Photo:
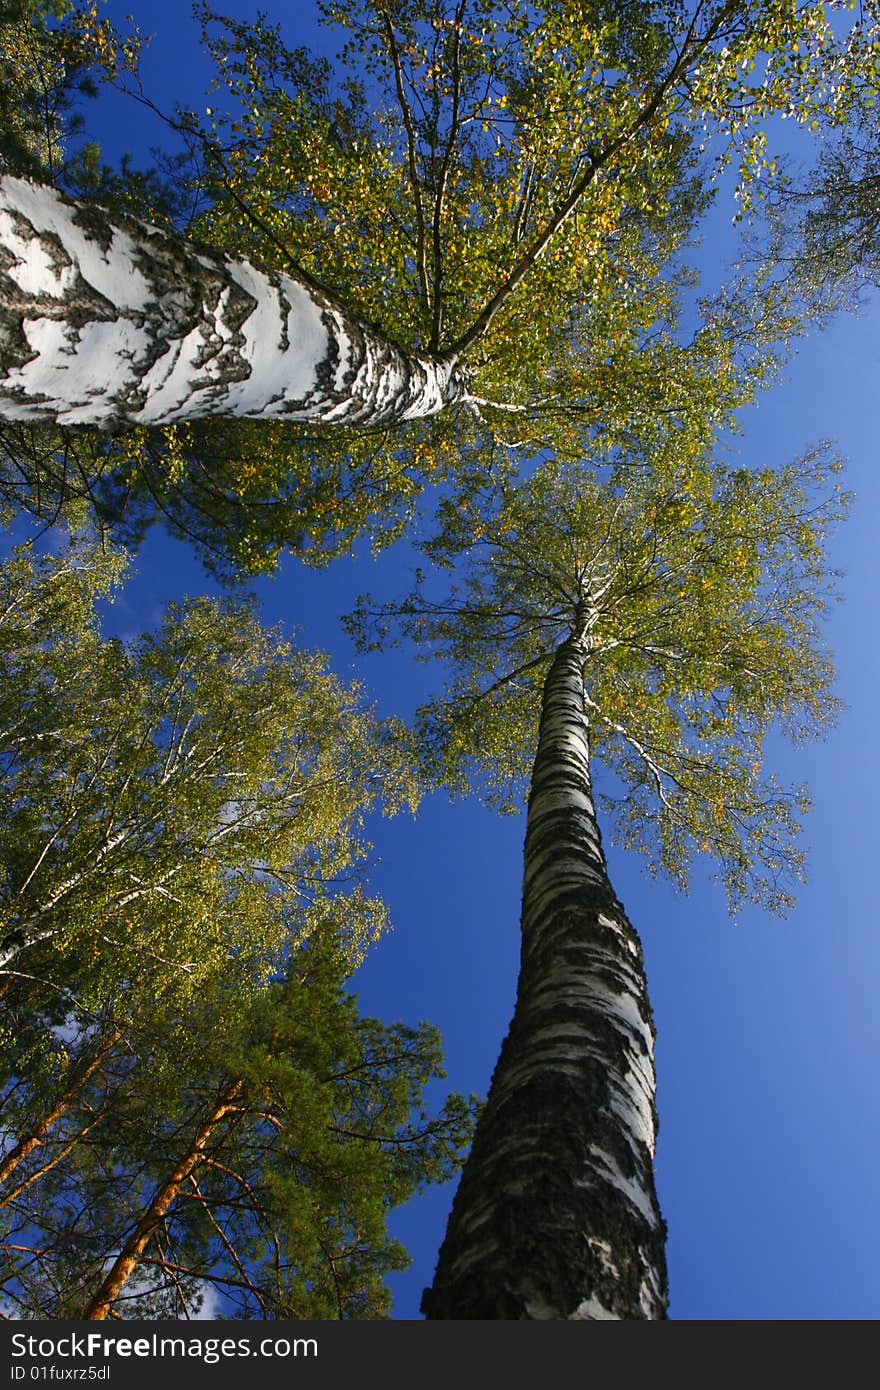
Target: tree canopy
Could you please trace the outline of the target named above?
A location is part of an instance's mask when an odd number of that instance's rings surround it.
[[[590,457],[597,433],[625,433],[630,419],[624,382],[636,370],[662,381],[705,365],[705,337],[725,314],[708,304],[703,331],[671,339],[669,261],[693,232],[708,169],[697,148],[708,143],[739,165],[746,199],[761,167],[772,163],[765,126],[773,114],[791,115],[804,125],[843,119],[865,70],[870,13],[842,36],[819,6],[769,3],[628,6],[622,11],[459,3],[425,0],[417,5],[327,5],[324,15],[343,30],[340,66],[287,47],[269,21],[246,25],[201,9],[205,42],[216,63],[218,88],[205,125],[191,115],[178,117],[198,164],[193,191],[204,209],[187,231],[220,250],[246,254],[275,273],[288,272],[413,354],[458,374],[459,384],[436,418],[326,433],[316,422],[281,426],[195,421],[126,438],[59,441],[49,430],[5,425],[12,492],[42,510],[76,496],[134,540],[159,511],[223,566],[256,573],[287,547],[316,560],[344,551],[367,529],[377,544],[398,535],[426,481],[467,488],[478,458],[492,447],[497,466],[509,467],[539,446],[569,457]],[[758,285],[735,304],[747,323],[780,343],[793,325]],[[117,81],[134,59],[124,40],[102,31],[101,59]],[[142,184],[128,206],[148,212]],[[109,202],[120,208],[120,183],[109,181]],[[88,10],[80,24],[92,35],[95,19]]]
[[[348,906],[342,898],[290,953],[284,972],[263,989],[243,996],[234,969],[210,980],[183,1015],[161,1002],[136,1008],[123,982],[98,1013],[71,1008],[61,1025],[51,1023],[54,1003],[21,978],[13,979],[4,1004],[13,1029],[2,1036],[4,1121],[20,1138],[0,1165],[4,1305],[15,1317],[190,1317],[204,1304],[207,1315],[246,1318],[379,1318],[389,1314],[388,1272],[407,1267],[406,1251],[387,1232],[388,1213],[427,1183],[446,1179],[455,1171],[470,1130],[470,1107],[454,1095],[431,1114],[422,1107],[424,1085],[443,1076],[438,1035],[426,1024],[413,1028],[363,1017],[346,989]],[[163,972],[152,968],[153,984],[161,986]]]
[[[834,717],[833,671],[820,627],[833,586],[825,549],[828,530],[846,511],[833,460],[820,452],[782,470],[733,470],[685,455],[672,478],[635,466],[601,485],[594,470],[545,462],[528,481],[487,498],[458,539],[427,547],[453,574],[445,596],[435,574],[419,576],[414,594],[380,608],[363,598],[348,627],[363,648],[402,635],[449,668],[446,692],[421,710],[422,755],[429,775],[458,791],[475,789],[513,807],[528,788],[519,969],[515,1008],[455,1198],[432,1287],[421,1304],[428,1318],[653,1319],[666,1317],[665,1230],[654,1189],[654,1035],[639,942],[609,879],[600,828],[608,816],[625,848],[646,852],[651,867],[686,888],[693,857],[713,860],[734,911],[748,898],[778,913],[787,907],[803,861],[795,843],[807,791],[778,785],[769,734],[781,731],[798,741],[823,733]]]
[[[816,133],[848,123],[837,148],[852,165],[876,85],[873,6],[848,25],[834,6],[759,0],[573,7],[469,0],[326,4],[323,14],[344,33],[337,65],[285,45],[279,28],[198,11],[218,79],[205,116],[179,111],[169,122],[189,148],[174,170],[107,170],[95,145],[70,146],[76,101],[94,78],[137,87],[137,43],[116,33],[91,4],[69,11],[17,0],[0,17],[10,36],[9,127],[2,149],[0,505],[85,532],[53,557],[17,549],[0,574],[0,813],[0,964],[8,1013],[2,1105],[17,1137],[0,1158],[10,1298],[26,1316],[185,1316],[207,1298],[243,1317],[373,1317],[388,1311],[382,1278],[402,1257],[383,1224],[390,1206],[457,1167],[474,1108],[458,1096],[427,1116],[420,1095],[441,1064],[436,1034],[361,1018],[344,981],[385,918],[360,882],[365,813],[414,799],[425,781],[517,805],[534,751],[545,676],[566,641],[583,651],[583,745],[622,841],[683,887],[696,855],[714,859],[734,908],[749,898],[781,911],[803,866],[796,840],[807,792],[778,785],[764,761],[773,731],[804,740],[825,730],[837,709],[821,625],[833,589],[825,538],[847,507],[828,448],[781,469],[715,464],[716,441],[767,380],[813,306],[766,263],[700,298],[687,260],[718,169],[733,168],[746,213],[774,165],[778,116]],[[375,549],[407,533],[426,489],[433,512],[418,537],[452,583],[420,573],[413,595],[383,608],[364,601],[349,626],[363,647],[399,631],[452,669],[446,694],[421,709],[415,733],[376,717],[326,663],[262,628],[247,601],[181,600],[154,634],[108,642],[97,614],[125,568],[115,544],[136,546],[159,517],[228,580],[272,571],[284,550],[321,565],[368,535]],[[870,164],[855,168],[846,190],[827,155],[798,244],[840,263],[837,210],[871,256]],[[145,370],[120,386],[110,369],[126,361]],[[621,915],[619,936],[632,956],[639,944]]]
[[[543,679],[559,643],[571,631],[587,640],[586,698],[593,750],[612,773],[604,799],[624,844],[648,854],[650,864],[686,886],[691,856],[703,852],[716,859],[733,905],[750,896],[779,909],[789,901],[786,882],[800,873],[801,858],[792,842],[807,792],[780,788],[765,770],[764,744],[774,727],[799,740],[823,731],[835,714],[832,664],[820,628],[834,584],[825,549],[828,529],[846,513],[847,497],[834,478],[838,464],[825,450],[780,469],[685,468],[669,481],[636,467],[604,485],[588,470],[546,464],[526,483],[484,507],[452,589],[444,597],[435,576],[426,576],[409,599],[377,609],[364,597],[348,625],[363,646],[402,634],[451,667],[446,697],[422,711],[424,754],[433,774],[459,791],[473,781],[503,803],[521,790],[531,768]],[[431,549],[451,566],[455,553],[448,543]]]
[[[366,807],[383,797],[390,806],[406,793],[406,740],[394,724],[379,724],[328,671],[324,658],[300,652],[261,627],[247,602],[193,600],[168,610],[161,633],[138,639],[129,647],[101,636],[94,606],[119,566],[92,549],[39,560],[25,546],[0,569],[3,757],[3,965],[46,955],[54,970],[70,959],[112,958],[120,970],[129,950],[139,960],[152,949],[180,965],[174,976],[195,990],[204,972],[242,952],[259,979],[287,940],[282,889],[293,887],[314,901],[364,855],[357,830]]]
[[[876,117],[869,108],[859,122],[854,122],[824,149],[816,166],[805,179],[790,172],[775,187],[771,201],[769,255],[789,285],[802,298],[811,313],[824,317],[840,306],[851,307],[880,282],[880,151],[877,144]]]
[[[470,1106],[454,1095],[433,1115],[421,1108],[422,1088],[443,1073],[437,1031],[362,1018],[344,982],[385,923],[385,910],[359,880],[367,851],[361,823],[371,805],[391,809],[415,789],[400,728],[377,720],[327,669],[325,658],[299,651],[260,626],[248,602],[193,600],[169,609],[158,632],[125,643],[102,636],[96,610],[118,584],[123,558],[74,542],[53,556],[19,546],[0,567],[0,879],[3,1126],[13,1138],[0,1161],[5,1306],[29,1317],[184,1316],[212,1289],[217,1305],[243,1316],[375,1317],[388,1312],[384,1274],[407,1263],[404,1251],[386,1233],[386,1214],[420,1186],[452,1174],[469,1131]]]

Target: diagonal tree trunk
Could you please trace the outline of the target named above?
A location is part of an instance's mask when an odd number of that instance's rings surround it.
[[[661,1319],[666,1312],[665,1231],[654,1190],[653,1157],[656,1129],[652,1024],[639,941],[610,885],[593,806],[584,690],[585,640],[572,636],[558,648],[545,683],[538,745],[529,800],[524,868],[522,960],[516,1007],[453,1206],[432,1289],[426,1291],[422,1308],[429,1319]]]
[[[0,180],[0,418],[60,425],[89,425],[114,430],[216,415],[376,426],[434,415],[464,394],[452,360],[410,354],[336,304],[316,285],[223,256],[128,217],[64,197],[51,188],[7,176]]]
[[[87,1083],[122,1037],[122,1030],[114,1030],[102,1041],[94,1054],[72,1067],[63,1090],[50,1109],[27,1135],[22,1135],[3,1157],[0,1163],[0,1187],[5,1186],[20,1164],[42,1145],[55,1126],[66,1114]],[[15,1199],[28,1183],[16,1185],[13,1190],[0,1196],[0,1208]],[[54,1164],[50,1162],[40,1173],[48,1172]]]
[[[101,1286],[82,1315],[84,1320],[103,1320],[109,1316],[114,1303],[137,1268],[143,1253],[181,1188],[204,1157],[206,1146],[220,1123],[227,1115],[237,1110],[236,1100],[243,1088],[243,1081],[239,1080],[222,1087],[214,1104],[199,1126],[186,1152],[156,1191],[147,1207],[142,1213],[107,1274]]]

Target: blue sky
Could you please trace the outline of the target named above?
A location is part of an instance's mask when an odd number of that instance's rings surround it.
[[[880,1165],[880,1120],[875,1073],[880,1052],[880,1013],[875,1004],[880,957],[872,866],[879,850],[874,803],[878,769],[875,535],[880,506],[876,452],[880,314],[874,301],[859,316],[843,316],[804,345],[784,378],[745,419],[736,447],[744,464],[786,462],[820,439],[832,438],[848,462],[847,480],[858,496],[851,520],[833,543],[845,601],[833,613],[828,635],[838,661],[844,713],[826,742],[794,750],[780,743],[775,766],[781,778],[809,782],[816,809],[808,822],[809,877],[795,912],[783,921],[749,911],[732,924],[721,892],[699,874],[687,898],[642,876],[640,864],[606,844],[613,883],[643,941],[658,1031],[659,1197],[669,1228],[671,1316],[676,1319],[865,1319],[880,1316]],[[499,818],[470,801],[451,805],[439,794],[423,805],[418,818],[375,824],[375,885],[390,905],[395,929],[374,951],[355,981],[364,1009],[389,1019],[431,1019],[444,1033],[450,1086],[484,1093],[512,1008],[516,977],[523,818]],[[387,712],[411,705],[423,672],[397,653],[357,661],[337,622],[357,592],[393,580],[393,555],[378,566],[363,556],[314,574],[289,561],[277,579],[256,585],[265,619],[297,630],[303,643],[330,651],[340,676],[359,675]],[[110,13],[128,14],[155,39],[143,66],[146,91],[161,106],[197,100],[208,68],[197,51],[197,31],[184,6],[169,0],[112,0]],[[129,634],[153,624],[166,599],[211,588],[192,555],[157,533],[148,539],[113,622]],[[414,1256],[412,1271],[393,1280],[396,1317],[416,1318],[421,1288],[430,1282],[452,1194],[439,1189],[395,1216],[394,1228]],[[117,102],[101,107],[107,154],[166,143],[162,126]],[[700,256],[710,270],[730,243],[727,212],[717,217]],[[279,6],[288,40],[311,43],[316,37],[311,5],[301,4],[294,23]],[[220,8],[245,19],[267,8],[236,1]]]

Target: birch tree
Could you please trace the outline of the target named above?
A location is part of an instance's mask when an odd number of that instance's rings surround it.
[[[95,66],[95,49],[86,50],[71,19],[68,0],[5,0],[0,15],[0,169],[19,172],[51,183],[60,175],[72,142],[84,129],[79,103],[96,90],[92,72]]]
[[[528,787],[523,886],[521,968],[515,1009],[458,1191],[424,1313],[430,1318],[653,1319],[665,1317],[664,1228],[654,1187],[654,1036],[639,939],[609,881],[596,807],[606,812],[624,845],[647,852],[650,866],[685,887],[693,858],[713,859],[733,907],[748,898],[783,911],[803,863],[795,838],[807,801],[805,789],[781,787],[764,765],[768,735],[780,729],[798,740],[819,734],[833,719],[832,668],[819,627],[832,582],[823,553],[826,532],[845,507],[831,460],[819,453],[781,470],[684,469],[673,484],[636,469],[601,489],[584,469],[546,466],[495,509],[470,551],[456,588],[441,598],[429,578],[406,602],[377,610],[365,599],[350,626],[364,645],[401,632],[452,668],[447,695],[422,711],[425,760],[437,778],[460,791],[475,783],[502,800]]]
[[[827,147],[812,174],[805,180],[790,175],[775,187],[769,209],[771,234],[765,253],[815,315],[823,317],[841,306],[853,307],[880,283],[880,151],[877,144],[876,121],[869,112],[865,119]]]
[[[118,584],[123,559],[78,542],[50,557],[21,546],[0,565],[0,911],[2,951],[0,974],[0,1277],[5,1305],[28,1317],[190,1316],[208,1290],[244,1317],[386,1315],[385,1275],[407,1259],[385,1229],[388,1212],[424,1184],[451,1176],[470,1128],[470,1106],[453,1095],[432,1111],[422,1105],[423,1088],[442,1075],[439,1038],[429,1026],[387,1025],[361,1016],[344,982],[386,922],[385,908],[365,891],[362,819],[368,807],[391,809],[414,790],[402,729],[373,719],[357,691],[334,680],[321,657],[297,651],[258,623],[248,603],[195,601],[170,609],[158,633],[125,644],[102,637],[95,610]]]
[[[415,789],[406,771],[406,740],[394,723],[381,724],[327,670],[325,658],[297,651],[260,625],[247,602],[196,600],[170,608],[160,632],[126,646],[100,636],[95,605],[112,587],[120,562],[76,545],[70,551],[40,559],[23,546],[0,567],[0,809],[0,972],[48,973],[66,988],[73,970],[81,1000],[100,987],[105,967],[134,979],[145,956],[176,963],[168,978],[182,1001],[212,972],[236,958],[243,981],[270,973],[288,945],[282,893],[297,891],[318,902],[338,877],[355,873],[366,852],[358,827],[366,806],[399,805]],[[361,942],[351,940],[354,961],[379,922]]]
[[[345,4],[325,8],[347,37],[337,78],[326,63],[285,48],[276,29],[222,21],[204,9],[205,39],[217,60],[219,93],[205,129],[187,122],[211,205],[192,228],[193,244],[146,229],[128,217],[11,180],[5,191],[1,392],[14,457],[58,459],[44,432],[58,424],[96,425],[117,435],[90,460],[76,454],[68,476],[111,479],[95,499],[108,510],[146,485],[168,500],[161,473],[188,485],[172,491],[171,516],[215,540],[267,507],[235,559],[256,568],[271,542],[320,553],[346,547],[370,523],[391,533],[426,480],[454,476],[493,439],[530,448],[535,439],[583,457],[607,402],[607,365],[636,356],[652,339],[641,295],[686,232],[700,203],[691,152],[708,127],[720,134],[749,177],[764,158],[764,119],[780,110],[806,122],[824,116],[827,85],[844,80],[849,52],[817,6],[752,0],[586,11],[429,0],[414,5]],[[265,450],[227,423],[231,417],[261,420]],[[136,431],[131,443],[119,445],[119,430]]]

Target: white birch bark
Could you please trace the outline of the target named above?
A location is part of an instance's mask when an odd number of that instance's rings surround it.
[[[314,287],[189,243],[134,219],[66,198],[50,188],[18,178],[0,178],[0,418],[37,423],[95,426],[111,431],[217,415],[376,426],[434,415],[464,394],[453,363],[408,353],[347,312]]]
[[[665,1232],[653,1185],[655,1130],[653,1036],[640,944],[610,886],[593,807],[584,688],[585,647],[572,637],[559,648],[547,678],[529,802],[524,867],[522,959],[516,1007],[455,1200],[432,1288],[422,1304],[427,1318],[600,1320],[666,1317]]]

